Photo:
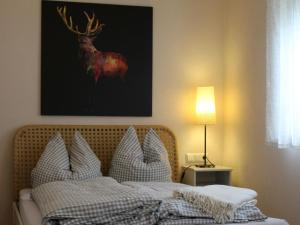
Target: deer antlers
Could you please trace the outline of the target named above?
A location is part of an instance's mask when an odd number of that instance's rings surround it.
[[[66,6],[62,6],[64,7],[57,7],[57,11],[60,16],[67,27],[70,31],[79,35],[90,36],[94,36],[100,32],[101,32],[102,28],[105,24],[101,23],[100,23],[98,19],[96,19],[96,24],[93,25],[95,19],[95,15],[94,12],[91,18],[84,10],[84,13],[88,21],[86,27],[86,31],[84,32],[80,32],[77,24],[74,30],[73,25],[72,16],[69,16],[69,21],[68,21],[66,13]]]

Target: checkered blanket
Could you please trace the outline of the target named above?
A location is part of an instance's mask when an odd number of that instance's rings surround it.
[[[147,193],[151,195],[153,198],[158,199],[162,201],[160,207],[158,211],[158,215],[159,219],[157,223],[160,225],[192,225],[196,224],[200,225],[207,224],[214,224],[219,223],[212,217],[211,213],[201,210],[198,206],[193,204],[186,201],[182,198],[174,198],[173,195],[176,190],[189,190],[191,187],[183,184],[167,182],[123,182],[123,184]],[[235,211],[232,219],[226,222],[235,223],[244,223],[252,221],[263,221],[267,218],[256,206],[256,199],[244,204]]]
[[[41,211],[43,219],[43,225],[52,225],[56,224],[63,225],[89,225],[110,224],[119,225],[126,224],[149,225],[157,223],[157,216],[156,212],[160,205],[160,201],[154,199],[149,195],[131,187],[122,185],[118,183],[113,179],[108,177],[99,177],[94,179],[83,181],[60,181],[43,184],[37,187],[32,190],[32,196],[39,207]]]
[[[159,212],[159,220],[158,225],[189,225],[196,224],[200,225],[209,224],[217,224],[218,222],[209,215],[198,208],[187,202],[183,200],[179,199],[167,199],[162,202]],[[264,221],[267,217],[256,207],[254,202],[250,202],[244,205],[235,211],[234,217],[232,221],[228,221],[228,223],[246,223],[252,221]]]
[[[210,215],[187,201],[173,197],[174,191],[185,187],[185,185],[168,182],[125,182],[121,185],[113,179],[108,177],[99,177],[90,180],[80,181],[60,181],[43,184],[37,187],[32,190],[32,196],[39,207],[43,217],[43,225],[123,225],[127,224],[134,225],[150,225],[154,224],[165,225],[217,224],[214,218]],[[262,221],[267,219],[255,205],[255,201],[251,201],[235,211],[233,220],[227,222],[240,223],[252,221]]]

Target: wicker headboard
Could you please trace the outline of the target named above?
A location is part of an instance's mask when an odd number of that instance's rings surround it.
[[[113,154],[123,135],[129,126],[125,125],[48,125],[29,125],[20,128],[16,134],[14,142],[14,184],[15,198],[17,198],[19,190],[30,187],[30,178],[31,170],[34,168],[50,137],[57,131],[60,131],[68,147],[76,130],[80,131],[89,144],[101,161],[103,174],[107,176]],[[174,182],[178,180],[178,162],[175,136],[168,128],[158,125],[138,125],[133,127],[135,127],[140,141],[143,140],[145,134],[150,127],[156,131],[165,145],[169,155],[169,159],[172,169]]]

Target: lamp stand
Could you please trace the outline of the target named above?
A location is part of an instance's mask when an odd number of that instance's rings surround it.
[[[213,167],[212,168],[216,166],[212,163],[210,161],[207,156],[206,149],[206,123],[204,126],[204,157],[203,155],[204,164],[202,165],[195,165],[198,167],[205,168],[209,168]]]

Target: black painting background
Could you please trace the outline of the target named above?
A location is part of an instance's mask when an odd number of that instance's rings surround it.
[[[101,4],[78,3],[47,1],[42,1],[42,65],[41,70],[42,78],[41,91],[42,95],[41,100],[41,111],[42,115],[91,115],[114,116],[152,116],[152,7],[147,7],[125,6]],[[75,34],[69,31],[58,14],[56,8],[58,6],[67,6],[67,15],[73,17],[73,23],[79,25],[79,30],[84,31],[86,23],[86,18],[82,11],[85,11],[91,15],[93,11],[99,20],[106,25],[94,41],[94,46],[101,51],[110,51],[119,53],[126,57],[128,61],[128,70],[124,81],[117,77],[113,78],[103,77],[99,79],[97,84],[83,69],[78,58],[78,53],[79,45]]]

